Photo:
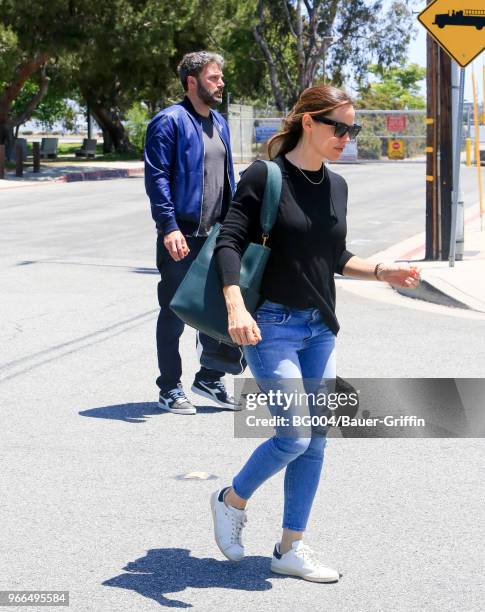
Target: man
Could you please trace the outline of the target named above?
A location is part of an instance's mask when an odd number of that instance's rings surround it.
[[[213,108],[221,103],[224,84],[222,71],[223,57],[202,50],[185,55],[177,68],[185,93],[184,100],[159,112],[148,125],[145,149],[145,184],[158,234],[157,241],[157,267],[162,277],[157,287],[160,310],[157,326],[157,347],[160,375],[156,381],[159,388],[159,407],[178,414],[193,414],[197,411],[186,396],[181,384],[182,365],[179,350],[179,340],[185,325],[169,308],[169,303],[191,264],[200,250],[212,226],[225,217],[235,186],[229,132],[226,120]],[[236,409],[237,405],[226,389],[221,379],[225,372],[241,374],[245,366],[242,350],[238,347],[230,348],[202,334],[197,334],[197,347],[199,352],[201,367],[195,376],[192,391],[215,401],[225,408]]]

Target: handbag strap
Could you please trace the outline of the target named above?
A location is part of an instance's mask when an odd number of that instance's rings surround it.
[[[263,160],[267,167],[267,177],[260,216],[260,221],[263,232],[263,245],[265,245],[276,219],[278,211],[282,185],[282,177],[281,170],[277,163],[271,161]]]

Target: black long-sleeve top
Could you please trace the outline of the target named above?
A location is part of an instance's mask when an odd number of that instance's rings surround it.
[[[281,155],[274,159],[282,171],[282,190],[277,218],[267,244],[272,250],[263,278],[261,292],[263,298],[294,308],[303,309],[313,307],[319,309],[323,320],[334,334],[338,334],[339,326],[335,313],[335,294],[334,272],[341,273],[345,265],[353,255],[346,248],[347,185],[344,178],[323,166],[324,180],[319,184],[311,184],[297,167]],[[257,160],[242,175],[231,206],[223,223],[215,248],[216,265],[223,285],[239,285],[241,256],[249,242],[261,243],[262,231],[259,220],[267,174],[266,164]],[[304,170],[305,175],[314,183],[322,179],[322,170],[314,171]]]

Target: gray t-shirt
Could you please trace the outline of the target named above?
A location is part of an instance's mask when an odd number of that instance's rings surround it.
[[[217,130],[213,124],[211,115],[208,117],[201,117],[202,123],[204,148],[205,152],[204,161],[204,187],[201,220],[197,235],[202,236],[206,236],[211,228],[220,218],[224,194],[226,157],[226,150]]]

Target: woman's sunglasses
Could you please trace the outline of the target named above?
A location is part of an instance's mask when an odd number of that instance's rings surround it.
[[[357,136],[361,130],[361,126],[357,124],[350,125],[340,122],[335,121],[326,117],[316,115],[318,116],[312,116],[312,119],[316,121],[324,124],[331,125],[335,127],[334,134],[337,137],[342,138],[348,133],[351,141],[355,140]]]

